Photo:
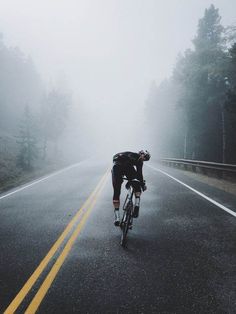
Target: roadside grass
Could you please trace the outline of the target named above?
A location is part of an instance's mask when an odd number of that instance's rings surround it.
[[[60,169],[68,165],[68,164],[60,162],[59,163],[51,162],[47,162],[47,164],[39,164],[30,170],[24,170],[16,166],[16,161],[12,158],[8,157],[0,160],[0,193],[6,192],[11,189],[24,184]]]

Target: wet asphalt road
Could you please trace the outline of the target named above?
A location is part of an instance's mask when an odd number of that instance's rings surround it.
[[[140,217],[134,221],[134,227],[129,236],[127,250],[120,246],[120,229],[113,226],[112,193],[110,174],[100,194],[95,200],[89,216],[84,220],[85,224],[66,256],[37,309],[37,313],[199,313],[236,313],[236,218],[197,195],[165,175],[145,166],[144,173],[149,188],[142,196]],[[70,169],[64,171],[45,180],[0,200],[0,217],[1,221],[0,236],[0,313],[6,309],[50,250],[65,228],[91,193],[109,166],[109,163],[97,164],[90,161],[85,161]],[[168,168],[161,168],[172,175],[232,209],[236,208],[236,198],[226,193],[193,180],[176,170]],[[58,258],[74,230],[82,222],[80,217],[77,223],[59,247],[17,309],[16,313],[24,313]]]

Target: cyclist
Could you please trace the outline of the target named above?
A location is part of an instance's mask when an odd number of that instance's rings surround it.
[[[127,180],[137,179],[141,182],[141,186],[143,191],[147,190],[143,176],[142,169],[143,165],[143,161],[148,161],[150,158],[150,152],[142,150],[137,153],[133,152],[123,152],[115,154],[113,157],[112,180],[114,192],[113,197],[113,201],[115,218],[114,225],[119,227],[120,221],[120,217],[119,213],[120,201],[121,186],[123,182],[123,174],[129,179]],[[141,190],[140,185],[137,181],[137,184],[134,183],[133,186],[135,193],[135,204],[133,216],[135,218],[137,218],[139,213],[140,200]]]

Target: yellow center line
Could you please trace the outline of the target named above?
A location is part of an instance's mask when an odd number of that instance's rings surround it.
[[[4,312],[4,314],[10,314],[14,313],[31,289],[52,258],[59,248],[75,224],[75,223],[79,218],[82,214],[84,209],[91,203],[93,199],[100,190],[99,188],[102,186],[107,177],[108,173],[108,169],[101,179],[94,190],[76,214],[69,223],[60,236],[51,248],[47,254],[36,269],[13,300]]]
[[[26,310],[25,314],[32,314],[36,312],[51,285],[60,269],[69,253],[70,252],[75,241],[80,233],[90,214],[98,198],[98,197],[103,189],[106,182],[103,182],[102,186],[101,186],[99,191],[95,198],[93,200],[86,212],[71,236],[64,248],[62,252],[51,269],[35,296]]]

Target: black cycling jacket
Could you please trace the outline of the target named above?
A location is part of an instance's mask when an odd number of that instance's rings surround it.
[[[122,153],[117,153],[117,154],[113,156],[113,160],[114,164],[119,165],[124,167],[135,166],[137,171],[137,179],[143,182],[143,176],[142,172],[143,162],[140,158],[140,156],[138,153],[132,152],[120,152]]]

